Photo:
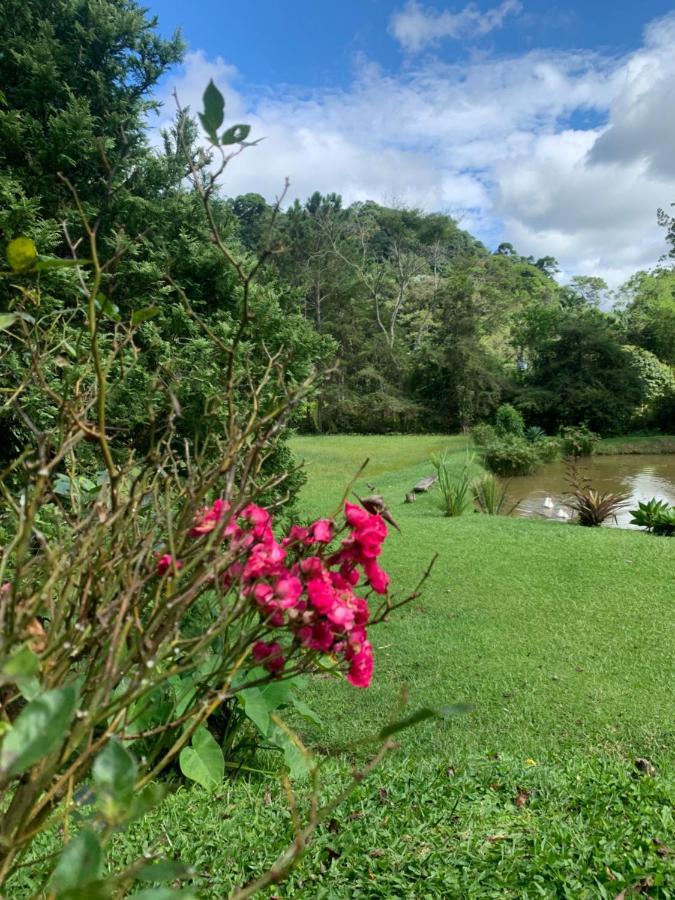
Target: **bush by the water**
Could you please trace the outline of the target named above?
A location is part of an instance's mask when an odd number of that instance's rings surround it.
[[[599,435],[590,430],[586,425],[580,425],[575,427],[569,426],[561,429],[561,448],[564,456],[569,457],[574,457],[589,456],[594,453],[600,439]]]
[[[558,459],[561,454],[561,443],[559,439],[545,435],[534,442],[534,446],[542,463],[552,462]]]
[[[497,438],[495,427],[487,423],[477,423],[471,430],[471,437],[474,444],[477,448],[482,448],[494,442]]]
[[[502,404],[497,410],[495,417],[495,429],[498,435],[502,437],[509,435],[523,436],[525,431],[525,423],[522,414],[514,407],[510,404]]]
[[[483,461],[488,470],[498,475],[506,477],[531,474],[541,465],[542,461],[536,446],[523,438],[512,435],[506,438],[494,440],[483,447]]]

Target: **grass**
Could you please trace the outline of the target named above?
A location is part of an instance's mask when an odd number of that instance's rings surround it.
[[[675,435],[632,435],[608,438],[603,438],[595,452],[601,455],[626,454],[659,454],[663,453],[670,454],[675,453]]]
[[[354,488],[361,495],[370,480],[388,501],[403,534],[392,533],[384,559],[399,592],[410,590],[435,551],[440,555],[421,597],[373,634],[376,670],[372,687],[364,692],[327,679],[315,679],[306,698],[326,722],[323,729],[303,727],[303,737],[319,751],[377,730],[395,710],[402,685],[409,689],[409,709],[462,701],[473,705],[471,713],[422,725],[401,735],[401,746],[323,828],[290,879],[267,896],[309,898],[610,898],[636,885],[653,897],[675,897],[674,748],[673,706],[675,626],[675,542],[641,533],[469,514],[456,519],[442,517],[432,493],[406,505],[402,499],[416,481],[431,472],[429,453],[448,450],[448,465],[460,474],[467,445],[462,437],[380,437],[296,438],[295,451],[307,460],[309,479],[302,497],[303,512],[310,517],[336,507],[345,485],[366,456],[373,462]],[[195,866],[194,888],[202,897],[219,898],[269,865],[292,835],[286,800],[273,779],[242,779],[226,782],[214,797],[197,788],[179,788],[155,814],[115,839],[115,863],[129,862],[160,838],[167,853]],[[352,757],[330,764],[332,787],[343,777]],[[637,756],[646,757],[656,766],[656,776],[641,775],[634,765]],[[12,896],[23,896],[19,881]]]

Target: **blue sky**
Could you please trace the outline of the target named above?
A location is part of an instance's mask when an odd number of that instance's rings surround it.
[[[574,0],[562,6],[542,0],[485,0],[427,3],[390,0],[199,0],[155,0],[148,4],[166,34],[180,27],[190,49],[184,66],[171,73],[159,90],[168,101],[162,124],[171,114],[170,91],[176,86],[182,101],[195,108],[208,78],[213,77],[226,95],[233,120],[247,121],[267,140],[232,167],[228,191],[258,190],[271,198],[289,174],[292,196],[306,196],[312,189],[341,191],[348,201],[370,198],[448,212],[489,244],[509,239],[524,253],[557,255],[566,274],[600,274],[616,285],[636,269],[655,264],[665,247],[656,223],[656,208],[675,201],[675,3],[664,0],[621,2]]]

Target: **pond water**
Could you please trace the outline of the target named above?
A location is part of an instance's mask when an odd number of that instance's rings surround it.
[[[579,471],[590,479],[592,488],[603,492],[627,493],[631,496],[626,507],[618,512],[616,520],[610,519],[604,523],[611,527],[631,528],[629,510],[636,507],[639,501],[646,501],[654,497],[675,504],[675,454],[667,455],[628,455],[598,456],[580,460]],[[565,497],[569,489],[565,476],[566,467],[562,461],[545,465],[534,475],[512,478],[507,492],[511,504],[519,503],[514,515],[543,517],[558,522],[563,521],[571,515],[569,509],[565,504]]]

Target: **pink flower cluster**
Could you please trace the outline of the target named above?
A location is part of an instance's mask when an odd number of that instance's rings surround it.
[[[346,535],[337,546],[330,547],[336,537],[334,521],[320,518],[308,527],[293,525],[285,538],[277,542],[272,529],[272,517],[267,510],[252,504],[235,513],[227,502],[219,499],[196,516],[189,535],[198,538],[221,527],[222,537],[239,556],[224,574],[226,587],[237,587],[256,606],[265,625],[286,635],[286,651],[279,640],[257,641],[252,648],[253,659],[274,674],[281,673],[289,654],[300,649],[336,655],[348,664],[348,679],[354,686],[367,687],[371,682],[373,663],[372,646],[367,636],[369,609],[367,600],[355,593],[364,575],[365,586],[382,595],[388,591],[389,577],[377,561],[388,532],[382,517],[353,504],[345,504]],[[160,558],[157,567],[159,575],[166,572],[175,564],[168,554]],[[182,567],[178,560],[175,569]]]

